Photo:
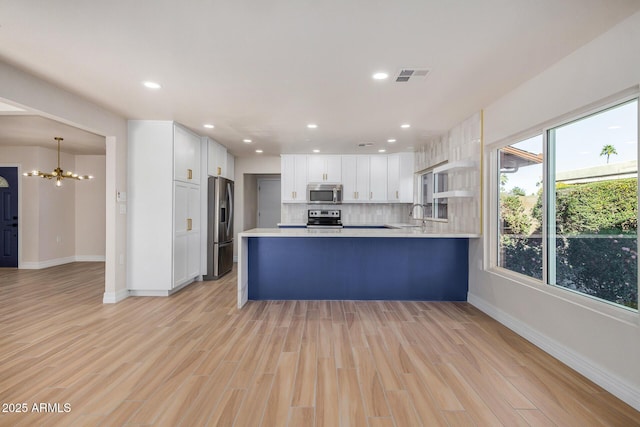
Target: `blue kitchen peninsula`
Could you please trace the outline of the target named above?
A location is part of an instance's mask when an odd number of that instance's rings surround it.
[[[437,301],[466,301],[468,288],[468,239],[480,236],[473,234],[438,234],[422,232],[420,228],[386,229],[311,229],[281,228],[277,229],[255,229],[240,233],[238,239],[238,308],[242,307],[248,300],[410,300]]]

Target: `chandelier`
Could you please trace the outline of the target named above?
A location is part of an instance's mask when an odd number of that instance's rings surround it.
[[[57,137],[53,138],[57,141],[57,168],[52,171],[51,173],[43,172],[36,170],[22,174],[25,176],[38,176],[42,178],[49,179],[56,179],[56,186],[61,187],[63,179],[71,179],[80,180],[93,179],[93,176],[89,175],[79,175],[70,171],[63,171],[60,166],[60,143],[64,139],[61,137]]]

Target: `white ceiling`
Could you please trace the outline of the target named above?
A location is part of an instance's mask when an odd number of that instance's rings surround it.
[[[253,155],[256,147],[268,154],[305,153],[317,148],[326,153],[374,152],[383,146],[391,151],[405,150],[453,126],[640,9],[639,0],[395,0],[218,0],[202,1],[112,0],[103,2],[0,0],[0,58],[132,119],[173,119],[224,144],[234,155]],[[371,74],[384,70],[393,75],[406,66],[430,69],[429,77],[415,82],[373,81]],[[164,88],[154,91],[141,86],[143,80],[158,81]],[[358,149],[360,142],[375,142],[372,148]],[[319,124],[316,130],[306,129],[310,121]],[[399,128],[405,121],[413,126],[406,131]],[[215,124],[214,130],[203,129],[205,123]],[[253,139],[252,145],[241,142],[245,138]],[[398,141],[391,145],[385,141],[391,137]]]
[[[0,115],[0,145],[15,145],[38,146],[46,147],[54,150],[57,149],[57,143],[53,138],[58,136],[65,138],[61,143],[61,151],[72,154],[89,155],[105,154],[105,138],[65,124],[39,116],[25,115]]]

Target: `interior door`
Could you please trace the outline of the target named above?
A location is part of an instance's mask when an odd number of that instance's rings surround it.
[[[17,167],[0,167],[0,267],[18,267],[18,180]]]
[[[281,218],[281,205],[280,201],[281,193],[281,189],[280,180],[274,179],[258,179],[258,209],[257,228],[276,228]]]

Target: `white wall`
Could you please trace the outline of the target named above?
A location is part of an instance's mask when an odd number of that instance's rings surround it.
[[[63,169],[90,173],[95,176],[94,180],[81,182],[66,179],[61,187],[56,187],[54,181],[22,176],[22,172],[38,169],[43,170],[53,169],[57,161],[57,151],[40,147],[0,146],[0,163],[18,167],[19,175],[19,268],[41,268],[79,260],[104,260],[105,254],[105,156],[77,156],[61,153],[61,164]]]
[[[237,252],[238,243],[237,234],[249,228],[253,228],[251,223],[245,224],[245,175],[274,174],[281,174],[280,156],[256,156],[254,157],[235,157],[234,184],[234,201],[235,205],[234,222],[234,240],[237,244],[234,244],[234,257],[237,257]]]
[[[36,179],[38,188],[38,200],[23,199],[23,206],[29,210],[29,203],[39,203],[38,268],[72,261],[75,254],[75,183],[64,181],[61,187],[56,187],[53,181],[32,177],[23,179],[23,183],[27,179]],[[45,170],[54,169],[57,162],[57,151],[41,148],[38,151],[38,165],[36,169]],[[75,170],[75,160],[73,155],[61,153],[61,164],[64,170]]]
[[[613,308],[585,297],[551,287],[508,278],[480,268],[488,254],[487,231],[483,239],[473,240],[470,245],[469,301],[509,326],[640,410],[640,316],[626,310]],[[523,131],[539,127],[543,122],[562,116],[637,85],[640,81],[640,14],[637,13],[486,108],[484,118],[486,157],[492,144]],[[488,172],[484,176],[485,192],[488,196]],[[489,199],[485,196],[484,207],[486,213],[489,206]],[[485,231],[491,219],[485,214]]]
[[[91,174],[95,178],[88,181],[76,182],[75,213],[76,248],[75,255],[77,259],[91,261],[103,260],[105,255],[105,214],[106,206],[105,155],[77,155],[74,170],[82,174]]]
[[[0,99],[7,100],[39,112],[44,116],[106,137],[106,169],[105,226],[106,230],[105,245],[105,292],[103,300],[107,302],[115,302],[127,296],[126,283],[126,265],[118,261],[126,259],[126,216],[119,213],[119,205],[114,198],[117,190],[127,191],[127,123],[125,119],[74,94],[0,61]]]

